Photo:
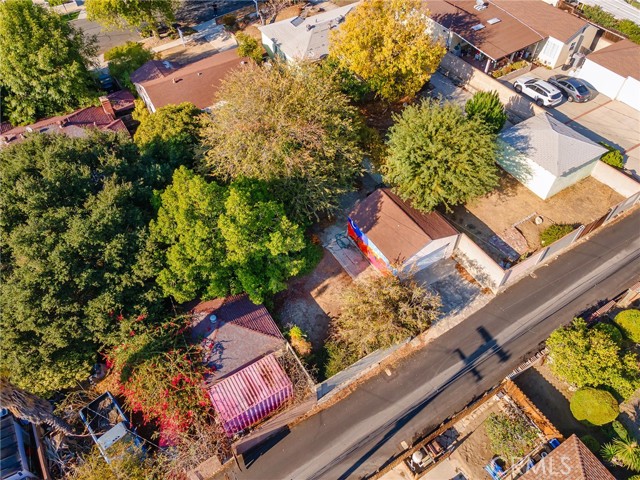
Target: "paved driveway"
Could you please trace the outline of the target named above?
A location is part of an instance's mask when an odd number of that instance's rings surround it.
[[[571,103],[564,100],[558,107],[545,109],[553,116],[577,131],[596,142],[604,142],[617,148],[624,152],[626,168],[640,181],[640,112],[619,101],[611,99],[598,92],[596,97],[585,103]],[[552,70],[540,67],[533,70],[527,74],[540,78],[547,79],[551,76],[564,73],[560,69]]]

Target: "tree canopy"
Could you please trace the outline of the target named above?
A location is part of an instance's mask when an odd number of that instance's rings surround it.
[[[362,124],[358,113],[336,84],[314,65],[289,66],[277,63],[268,69],[251,64],[232,72],[222,84],[217,97],[219,103],[212,113],[212,123],[204,130],[205,144],[209,149],[206,156],[206,162],[212,174],[223,181],[241,177],[260,179],[268,182],[275,197],[285,205],[288,217],[297,222],[315,219],[319,213],[330,213],[336,208],[338,196],[351,186],[354,177],[361,169],[362,152],[359,145]]]
[[[134,27],[157,35],[159,23],[164,23],[170,25],[175,22],[175,13],[180,4],[179,0],[87,0],[85,4],[88,18],[96,21],[108,28],[117,28]]]
[[[405,200],[410,200],[415,208],[425,211],[430,211],[441,203],[448,207],[463,203],[489,192],[498,184],[498,169],[496,165],[496,146],[495,137],[478,118],[467,118],[460,107],[448,102],[441,104],[432,100],[426,100],[418,104],[409,106],[399,115],[394,116],[395,124],[390,128],[388,140],[388,156],[383,169],[385,179],[395,187],[395,191]]]
[[[440,300],[438,296],[432,294],[412,280],[402,281],[394,276],[374,276],[367,280],[354,283],[344,294],[342,312],[333,325],[333,337],[347,349],[354,352],[360,358],[380,348],[386,348],[407,338],[425,331],[439,315]]]
[[[126,88],[135,93],[135,88],[130,79],[130,75],[141,66],[154,58],[154,54],[138,42],[127,41],[125,44],[116,46],[104,53],[104,60],[108,62],[109,73],[116,79],[122,88]]]
[[[236,34],[236,39],[238,43],[238,55],[241,57],[247,57],[252,59],[257,63],[262,62],[263,49],[262,45],[259,40],[247,34],[241,32]]]
[[[383,98],[394,101],[406,96],[413,96],[420,90],[437,68],[446,51],[444,45],[438,43],[429,35],[424,17],[427,13],[420,0],[365,0],[347,15],[343,24],[331,34],[330,54],[337,59],[341,66],[347,68],[363,79]]]
[[[141,160],[134,145],[115,135],[93,133],[87,138],[71,138],[61,135],[35,135],[23,142],[0,151],[0,203],[3,267],[0,271],[0,317],[2,333],[1,361],[12,372],[12,382],[44,396],[55,390],[72,386],[87,377],[99,346],[113,344],[119,337],[118,320],[124,316],[139,315],[151,310],[157,299],[152,279],[141,275],[136,268],[138,253],[145,241],[147,224],[152,212],[149,201],[152,188],[161,188],[164,184],[148,173],[154,169]]]
[[[625,398],[632,394],[634,390],[640,386],[640,368],[637,357],[633,352],[625,352],[608,331],[603,329],[589,329],[584,319],[576,318],[569,327],[556,329],[546,341],[551,361],[551,369],[559,376],[568,382],[580,387],[607,387],[614,390]]]
[[[29,124],[38,119],[64,113],[89,104],[97,100],[97,90],[88,69],[96,52],[96,37],[88,37],[57,14],[29,0],[9,0],[0,4],[0,90],[4,91],[3,106],[11,123],[15,125]]]
[[[160,260],[162,267],[157,280],[166,292],[181,302],[198,298],[209,299],[233,293],[246,292],[255,303],[263,302],[266,296],[282,290],[286,287],[286,280],[311,266],[313,259],[301,227],[288,219],[281,203],[273,200],[264,182],[244,179],[236,180],[227,188],[207,180],[183,167],[175,172],[173,184],[161,194],[157,220],[151,223],[152,239],[167,248],[166,257]]]
[[[172,295],[178,302],[186,302],[200,297],[209,299],[224,296],[229,292],[230,273],[225,265],[225,246],[218,224],[218,219],[224,210],[226,195],[225,189],[213,182],[209,183],[202,177],[182,166],[174,173],[173,182],[159,197],[160,207],[157,217],[150,225],[151,236],[153,240],[168,247],[161,262],[163,266],[159,273],[157,281],[167,295]]]
[[[505,108],[500,99],[497,91],[486,92],[484,91],[478,91],[465,105],[465,110],[469,118],[478,118],[484,122],[492,133],[497,134],[503,127],[507,119]]]
[[[136,100],[136,106],[133,116],[140,123],[133,138],[143,154],[157,160],[169,178],[170,178],[174,169],[181,165],[191,166],[194,162],[198,148],[202,139],[201,134],[202,130],[207,123],[205,115],[196,107],[192,104],[187,102],[177,105],[167,105],[158,109],[151,114],[141,100]]]

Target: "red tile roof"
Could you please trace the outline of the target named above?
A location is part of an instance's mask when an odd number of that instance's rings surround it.
[[[582,443],[575,433],[561,444],[531,469],[521,476],[519,480],[615,480],[614,476],[610,473],[593,453]]]
[[[289,399],[293,397],[293,384],[272,354],[266,356],[210,387],[209,394],[213,405],[220,417],[224,429],[230,436],[256,423],[278,408]]]
[[[32,132],[51,133],[62,133],[74,137],[81,137],[85,134],[84,130],[90,128],[96,128],[103,131],[128,132],[124,123],[109,113],[101,106],[93,106],[78,110],[66,115],[62,115],[41,120],[31,125],[15,127],[6,130],[3,123],[2,137],[0,137],[0,146],[17,143],[23,140],[25,135]],[[107,96],[110,102],[113,98],[115,102],[124,105],[128,98],[134,99],[130,92],[123,94],[114,92],[119,95],[112,94]]]
[[[196,62],[183,66],[155,60],[146,63],[132,74],[131,81],[142,86],[156,109],[169,104],[179,104],[185,102],[189,102],[202,109],[213,105],[215,96],[223,78],[232,70],[238,67],[247,60],[238,56],[237,47],[211,56]]]
[[[359,228],[391,262],[404,261],[409,259],[433,240],[451,236],[458,234],[457,230],[453,227],[437,212],[432,212],[425,214],[412,207],[387,188],[376,190],[356,205],[349,215]]]

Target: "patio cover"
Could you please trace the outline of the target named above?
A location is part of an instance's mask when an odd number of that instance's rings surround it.
[[[220,417],[225,432],[230,436],[258,422],[278,408],[289,399],[293,397],[293,386],[291,381],[278,363],[273,354],[270,354],[229,376],[210,387],[209,394],[214,407]]]

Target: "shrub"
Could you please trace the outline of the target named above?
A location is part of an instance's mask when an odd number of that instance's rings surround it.
[[[500,99],[497,91],[485,92],[478,92],[466,103],[465,108],[466,113],[469,118],[478,118],[486,124],[491,132],[497,134],[503,127],[507,119],[505,108]]]
[[[570,400],[570,408],[573,415],[577,420],[587,422],[592,425],[604,425],[613,421],[619,415],[619,408],[618,403],[610,392],[589,387],[585,387],[577,391]]]
[[[148,61],[154,59],[154,54],[139,43],[130,41],[122,45],[116,46],[105,52],[104,59],[108,62],[109,72],[118,82],[120,86],[135,92],[135,88],[130,79],[130,75],[136,70]]]
[[[358,356],[351,351],[350,351],[348,346],[339,343],[335,341],[328,341],[325,345],[327,360],[324,370],[324,374],[326,378],[329,378],[340,372],[351,365],[358,360]]]
[[[629,20],[618,20],[611,14],[605,11],[599,6],[582,5],[582,10],[583,16],[595,23],[607,28],[614,29],[627,36],[632,42],[640,44],[640,26]]]
[[[594,330],[598,330],[603,332],[617,344],[620,345],[623,339],[623,336],[620,330],[614,325],[607,323],[599,323],[594,326]]]
[[[580,438],[580,439],[584,444],[592,453],[597,454],[599,453],[600,449],[600,444],[597,439],[590,435],[585,435],[581,437]]]
[[[247,57],[252,59],[257,63],[261,63],[263,54],[263,49],[259,41],[253,37],[244,33],[239,33],[235,36],[238,42],[238,55],[241,57]]]
[[[491,74],[494,78],[499,78],[507,74],[525,67],[530,64],[526,60],[521,60],[516,62],[511,63],[493,71]]]
[[[635,343],[640,343],[640,310],[630,309],[621,312],[617,314],[614,320],[615,324],[622,330],[624,336]]]
[[[485,426],[486,432],[490,440],[493,452],[499,455],[510,464],[514,460],[522,457],[530,451],[535,445],[538,435],[536,428],[517,410],[511,409],[505,413],[491,414],[485,422]]]
[[[232,29],[236,26],[237,22],[237,17],[231,14],[227,14],[222,17],[221,22],[224,26],[230,29]]]
[[[598,142],[603,146],[609,150],[600,157],[600,160],[609,165],[616,168],[624,169],[624,158],[622,152],[604,142]]]
[[[311,342],[307,339],[305,334],[299,326],[295,325],[296,326],[291,327],[288,333],[288,337],[291,344],[296,353],[302,357],[307,357],[311,354],[312,350],[312,346]]]
[[[544,247],[544,245],[549,245],[562,238],[572,232],[576,228],[572,225],[564,224],[554,224],[549,227],[542,232],[540,236],[541,243]]]

